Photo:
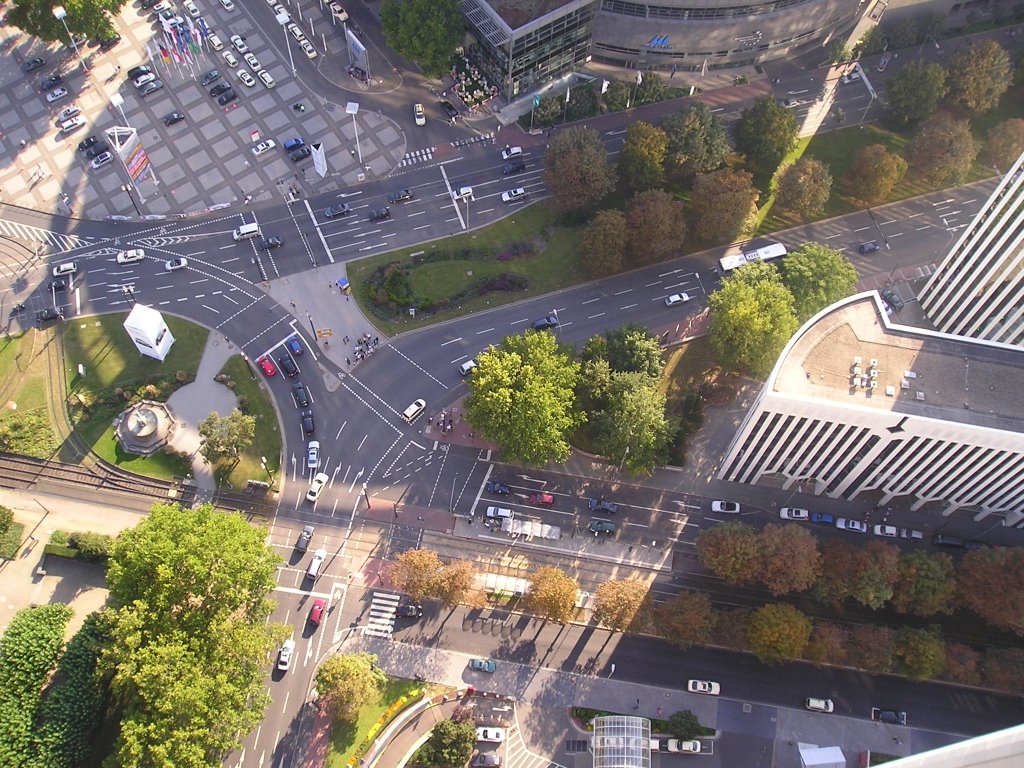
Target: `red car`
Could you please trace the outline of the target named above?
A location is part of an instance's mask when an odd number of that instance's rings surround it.
[[[276,376],[277,370],[272,361],[265,356],[258,359],[257,362],[265,375],[268,377]]]
[[[314,601],[309,616],[309,622],[315,626],[319,626],[322,620],[324,612],[327,606],[326,600],[321,598]]]
[[[529,497],[530,504],[539,506],[552,507],[554,506],[554,497],[550,494],[538,492],[532,492]]]

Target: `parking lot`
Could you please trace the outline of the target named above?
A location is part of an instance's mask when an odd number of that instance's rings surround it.
[[[122,40],[105,52],[89,42],[79,48],[90,69],[84,74],[72,49],[44,45],[10,27],[2,28],[8,54],[0,64],[5,122],[2,143],[12,159],[0,172],[7,200],[45,211],[97,218],[200,211],[220,205],[281,199],[292,191],[299,197],[340,189],[357,182],[360,173],[352,115],[345,113],[346,93],[331,83],[353,82],[343,71],[347,61],[340,33],[317,3],[287,4],[287,12],[303,25],[305,43],[317,53],[314,59],[304,54],[299,42],[276,24],[275,10],[265,3],[235,4],[230,12],[219,0],[194,0],[195,17],[187,4],[170,4],[166,22],[136,0],[113,21]],[[129,179],[119,159],[96,168],[78,145],[89,136],[108,142],[107,130],[125,123],[138,131],[157,181],[143,180],[135,190],[123,190]],[[400,128],[368,108],[356,114],[362,158],[373,174],[383,175],[398,163],[406,148]],[[294,162],[282,145],[292,137],[322,143],[328,160],[328,177],[320,179],[309,156]],[[153,83],[136,84],[126,76],[129,70],[145,63],[162,86],[142,95]],[[83,126],[61,132],[58,121],[61,111],[73,106],[80,110]],[[40,81],[57,74],[68,94],[48,102]],[[208,90],[225,82],[238,97],[222,105]],[[251,147],[266,138],[276,141],[276,150],[256,157]],[[201,29],[206,28],[218,37],[223,48],[215,51]],[[21,66],[37,56],[46,64],[27,73]],[[222,77],[201,86],[204,75],[216,68]],[[185,118],[166,126],[164,117],[179,111]],[[195,36],[176,37],[175,29],[195,31]],[[315,97],[313,93],[331,93],[331,103]],[[119,106],[110,100],[116,93],[124,100]],[[293,74],[285,39],[296,67]]]

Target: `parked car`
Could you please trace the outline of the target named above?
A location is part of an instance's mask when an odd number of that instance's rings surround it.
[[[275,85],[275,80],[266,69],[262,69],[257,73],[260,80],[269,88],[273,88]]]
[[[276,147],[276,142],[272,139],[268,139],[258,143],[250,149],[255,156],[260,156],[272,150]]]
[[[834,525],[839,529],[860,533],[867,533],[868,527],[866,523],[856,520],[844,518],[837,518]]]
[[[46,92],[62,84],[63,80],[62,76],[58,75],[51,75],[41,80],[39,84],[39,88],[41,92]]]
[[[488,673],[494,673],[496,669],[496,662],[490,659],[476,658],[469,661],[468,666],[470,670]]]
[[[723,500],[714,500],[711,504],[711,510],[716,513],[735,514],[741,513],[740,503]]]
[[[264,374],[268,377],[274,376],[277,372],[276,368],[269,358],[265,356],[258,358],[257,362]]]
[[[33,57],[23,62],[21,66],[23,72],[28,73],[42,67],[46,64],[46,60],[39,57]]]
[[[300,148],[306,145],[305,139],[298,137],[294,137],[284,141],[282,145],[283,148],[286,152],[290,152]]]
[[[308,40],[304,40],[299,42],[299,46],[309,59],[313,59],[317,57],[318,53],[312,44]]]
[[[397,608],[396,615],[403,618],[418,618],[423,616],[423,609],[421,605],[412,603],[401,605]]]
[[[899,537],[905,539],[912,541],[923,541],[924,535],[922,531],[906,528],[899,528]]]
[[[808,520],[810,514],[808,510],[799,508],[784,507],[780,509],[780,518],[787,520]]]
[[[94,169],[99,169],[111,163],[113,159],[112,153],[108,152],[103,152],[94,158],[91,162],[91,167]]]
[[[473,758],[470,764],[471,768],[500,768],[501,764],[501,758],[499,754],[491,752],[486,753],[477,753]]]
[[[301,423],[304,434],[309,435],[314,434],[315,430],[315,424],[313,414],[311,410],[302,411],[301,418]]]
[[[165,84],[160,80],[155,80],[148,83],[139,88],[139,95],[143,97],[150,95],[163,88]]]
[[[895,526],[878,524],[873,527],[873,533],[877,536],[891,538],[895,538],[898,536],[898,532]]]
[[[905,303],[895,291],[889,288],[886,288],[881,291],[881,298],[895,311],[901,310],[905,305]]]
[[[599,520],[591,520],[588,527],[590,531],[596,535],[598,534],[613,535],[616,529],[615,524],[609,521]]]
[[[217,97],[230,90],[231,90],[231,85],[225,82],[220,82],[215,85],[209,89],[209,95],[212,97]]]
[[[511,487],[506,484],[496,481],[488,481],[485,485],[487,492],[498,495],[507,495],[511,494]]]
[[[601,512],[609,514],[616,514],[618,510],[618,505],[615,503],[602,498],[600,499],[590,499],[588,502],[588,509],[593,512]]]
[[[110,151],[110,146],[106,141],[101,141],[86,151],[86,157],[93,159],[109,151]]]
[[[231,44],[239,54],[244,54],[249,51],[248,46],[241,36],[237,35],[231,35],[229,39]]]
[[[687,689],[689,692],[710,695],[720,695],[720,684],[716,682],[711,681],[688,679]]]
[[[550,507],[554,507],[554,497],[550,494],[542,492],[531,492],[529,496],[530,504],[538,506]]]
[[[165,126],[170,126],[185,120],[186,118],[185,114],[179,111],[173,111],[163,117],[163,122]]]
[[[299,368],[288,354],[283,356],[279,356],[277,361],[281,369],[287,376],[292,377],[299,375]]]
[[[242,68],[237,70],[236,74],[240,81],[247,87],[253,87],[256,85],[256,81],[250,73],[246,69]]]
[[[907,717],[906,712],[892,709],[888,709],[872,708],[872,720],[885,723],[905,726],[907,723]]]
[[[293,336],[286,341],[286,346],[292,355],[301,355],[304,353],[304,349],[301,343],[297,337]]]
[[[126,77],[131,80],[134,80],[144,74],[150,73],[153,71],[148,65],[140,65],[130,68],[126,73]]]
[[[833,515],[829,514],[815,512],[810,515],[810,522],[822,525],[826,525],[830,526],[835,524],[835,519]]]
[[[449,120],[455,120],[458,116],[458,111],[448,100],[443,100],[438,103],[441,109]]]
[[[53,103],[67,97],[69,93],[68,89],[64,87],[59,87],[52,90],[47,94],[46,99],[48,103]]]
[[[805,708],[810,711],[826,713],[830,713],[834,712],[834,704],[831,699],[811,698],[807,698],[805,701]]]
[[[311,440],[308,444],[307,449],[307,455],[306,464],[307,468],[314,468],[318,467],[320,460],[320,446],[319,442],[315,440]],[[296,386],[300,386],[298,383]]]
[[[659,740],[659,751],[671,753],[696,754],[701,753],[701,743],[697,740],[681,740],[673,738]]]
[[[253,72],[257,72],[261,70],[262,66],[257,57],[251,52],[247,52],[242,56]]]
[[[94,135],[88,137],[79,143],[77,149],[80,152],[84,152],[96,145],[99,141],[98,137]]]
[[[297,163],[311,156],[312,152],[312,148],[308,146],[304,146],[290,153],[290,158],[293,163]]]
[[[309,525],[303,527],[295,546],[295,549],[301,552],[306,552],[310,544],[316,527]]]
[[[293,396],[298,407],[301,408],[307,408],[309,405],[309,400],[308,393],[302,382],[295,382],[293,385]]]
[[[506,734],[505,729],[489,726],[484,727],[478,727],[476,730],[476,741],[488,743],[500,743],[504,742]]]

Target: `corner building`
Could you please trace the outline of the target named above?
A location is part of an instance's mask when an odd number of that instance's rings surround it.
[[[813,316],[790,341],[733,440],[718,473],[718,479],[753,484],[760,482],[850,500],[863,499],[882,507],[896,500],[943,515],[966,509],[977,519],[1004,517],[1004,525],[1024,526],[1024,348],[892,324],[877,294],[869,291],[838,302]]]

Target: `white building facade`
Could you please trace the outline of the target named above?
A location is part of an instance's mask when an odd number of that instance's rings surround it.
[[[944,515],[968,509],[977,520],[990,516],[1010,526],[1024,523],[1024,348],[892,324],[876,293],[868,292],[842,300],[810,319],[790,341],[736,435],[719,470],[718,479],[753,484],[762,482],[847,500],[866,499],[881,507],[896,500]]]

